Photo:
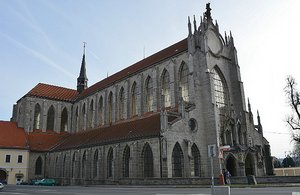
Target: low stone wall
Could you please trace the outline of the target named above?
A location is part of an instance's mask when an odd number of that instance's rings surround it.
[[[125,178],[117,180],[95,180],[71,179],[63,178],[65,179],[60,178],[56,178],[60,183],[62,185],[117,185],[115,184],[122,185],[211,185],[211,178],[137,178],[125,179]],[[266,176],[264,177],[256,177],[257,184],[265,184],[286,183],[300,183],[300,176]],[[247,177],[231,177],[231,184],[248,184],[248,180]],[[220,183],[219,178],[215,178],[214,183],[219,186]]]
[[[272,183],[300,183],[300,176],[267,176],[269,177],[265,176],[267,177],[257,177],[256,179],[258,184],[259,183],[265,184]]]

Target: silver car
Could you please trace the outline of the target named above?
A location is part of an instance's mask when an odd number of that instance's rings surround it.
[[[4,186],[1,182],[0,185],[0,192],[4,187]]]

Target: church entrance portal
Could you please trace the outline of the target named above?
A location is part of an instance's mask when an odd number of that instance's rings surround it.
[[[226,164],[226,168],[230,173],[232,176],[237,176],[236,166],[236,162],[235,158],[231,155],[227,158]]]
[[[7,181],[7,175],[5,171],[4,170],[0,170],[0,181]]]
[[[249,175],[255,175],[254,172],[254,163],[252,155],[249,153],[248,153],[246,158],[245,161],[245,172],[246,176]]]

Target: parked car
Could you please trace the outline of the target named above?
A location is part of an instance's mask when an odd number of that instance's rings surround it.
[[[56,185],[56,181],[53,179],[46,178],[35,182],[34,184],[37,185],[52,186]]]
[[[0,191],[4,189],[4,186],[1,182],[0,185]]]
[[[31,181],[30,179],[29,185],[35,185],[35,182],[40,181],[39,179],[32,179]]]

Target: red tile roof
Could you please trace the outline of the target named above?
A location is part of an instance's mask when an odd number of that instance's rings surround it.
[[[64,133],[60,134],[53,131],[47,132],[36,131],[28,133],[28,141],[30,148],[31,151],[48,151],[53,147],[59,143],[60,141],[69,136],[69,134],[68,133]]]
[[[136,139],[146,137],[152,137],[159,136],[160,130],[160,114],[155,114],[148,117],[134,120],[121,123],[110,126],[99,128],[93,130],[85,131],[74,134],[72,134],[68,137],[67,137],[58,144],[57,147],[53,148],[55,150],[63,150],[93,146],[110,143],[117,141]]]
[[[179,54],[184,51],[188,49],[187,43],[187,39],[183,39],[185,40],[180,41],[177,43],[168,47],[132,65],[118,72],[107,78],[102,80],[83,91],[79,96],[79,98],[83,98],[98,91],[107,87],[111,85],[115,82],[120,80],[128,76],[136,73],[159,62],[171,57]]]
[[[151,66],[172,56],[177,55],[182,52],[187,50],[187,39],[183,40],[144,59],[118,72],[107,78],[102,80],[95,84],[85,90],[80,94],[75,90],[41,83],[35,86],[32,90],[28,92],[25,96],[31,96],[50,99],[62,101],[67,101],[71,102],[76,100],[78,96],[79,100],[80,99],[85,97],[107,87],[111,85],[115,82],[120,80],[128,76],[136,73],[141,70]]]
[[[32,90],[27,93],[26,96],[32,96],[37,97],[50,99],[64,101],[74,101],[76,98],[78,94],[79,93],[75,90],[61,87],[57,86],[50,85],[41,83],[37,84]]]
[[[27,138],[26,134],[23,128],[21,128],[17,127],[17,123],[13,122],[4,121],[0,121],[0,148],[24,149],[28,149]]]

